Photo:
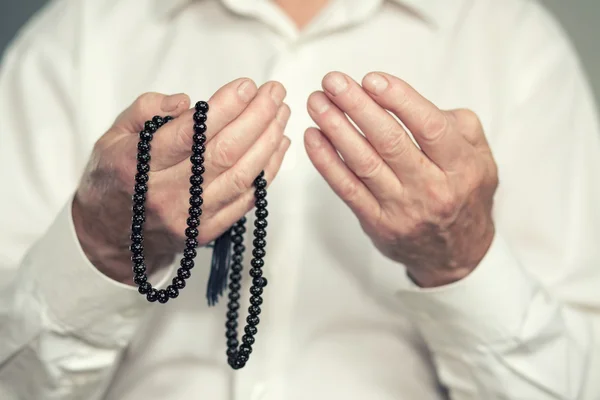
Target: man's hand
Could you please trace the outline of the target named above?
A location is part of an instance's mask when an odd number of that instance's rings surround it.
[[[190,99],[184,94],[168,96],[156,93],[148,93],[141,96],[118,117],[112,128],[97,141],[73,202],[73,217],[77,234],[83,249],[90,261],[104,274],[121,282],[131,283],[133,277],[129,252],[132,198],[135,181],[137,146],[144,123],[156,115],[170,115],[176,118],[155,132],[152,145],[144,230],[144,244],[146,264],[150,272],[171,262],[176,253],[183,251],[189,209],[191,164],[189,158],[193,142],[194,108],[190,109]],[[219,89],[208,102],[210,107],[207,122],[203,203],[198,239],[200,246],[212,241],[254,206],[253,181],[264,169],[267,182],[271,183],[279,168],[291,141],[282,134],[291,112],[284,102],[285,88],[278,82],[265,83],[259,90],[250,79],[238,79]]]
[[[377,248],[386,256],[405,265],[411,278],[420,286],[429,287],[444,285],[461,279],[470,273],[480,262],[491,244],[494,234],[494,226],[491,213],[494,194],[498,183],[496,166],[477,116],[469,110],[442,111],[401,80],[388,74],[370,73],[363,80],[362,87],[343,73],[332,72],[323,79],[324,92],[313,92],[308,101],[309,113],[320,129],[310,128],[305,132],[305,143],[310,159],[338,196],[348,204]],[[395,115],[413,135],[418,145],[414,144],[404,128],[389,112]],[[356,124],[364,136],[353,126],[348,117]]]

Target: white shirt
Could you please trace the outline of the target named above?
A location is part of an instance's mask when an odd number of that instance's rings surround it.
[[[277,7],[265,0],[58,0],[46,7],[21,33],[5,57],[0,74],[0,273],[0,400],[58,399],[149,400],[444,399],[600,400],[600,131],[592,98],[574,51],[553,19],[534,1],[507,0],[333,1],[301,34]],[[204,297],[211,250],[201,250],[193,275],[180,297],[165,306],[150,304],[131,287],[116,283],[99,273],[83,255],[73,229],[69,205],[92,146],[124,108],[143,92],[188,93],[193,101],[205,99],[225,83],[244,75],[260,83],[277,79],[286,86],[292,115],[286,132],[293,140],[279,175],[270,188],[265,300],[254,351],[246,368],[235,372],[225,364],[225,301],[210,309]],[[403,267],[388,260],[376,251],[351,213],[333,193],[310,164],[300,136],[311,123],[305,108],[308,95],[319,88],[321,79],[330,70],[342,70],[357,79],[376,69],[402,77],[442,108],[470,107],[479,114],[499,166],[500,185],[495,204],[496,240],[478,268],[463,281],[427,291],[410,285]],[[155,279],[170,281],[171,269]]]

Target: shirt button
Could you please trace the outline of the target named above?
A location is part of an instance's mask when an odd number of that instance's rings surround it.
[[[254,386],[254,387],[252,391],[251,398],[251,400],[263,400],[265,397],[267,391],[266,389],[266,385],[263,383],[259,383]]]

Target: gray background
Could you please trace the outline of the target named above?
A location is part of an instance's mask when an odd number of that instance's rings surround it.
[[[557,16],[570,35],[578,50],[586,68],[588,75],[595,90],[596,96],[600,105],[600,43],[600,0],[541,0]],[[4,0],[0,3],[3,9],[0,13],[0,53],[18,29],[46,0]]]

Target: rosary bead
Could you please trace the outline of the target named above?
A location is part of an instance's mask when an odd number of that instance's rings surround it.
[[[193,260],[185,258],[182,258],[180,262],[180,266],[185,269],[189,270],[193,268],[195,264]]]
[[[268,203],[266,199],[264,198],[260,199],[257,199],[255,203],[255,205],[257,209],[263,209],[267,207]]]
[[[249,315],[246,319],[246,322],[251,326],[257,326],[260,322],[260,318],[257,316],[253,315]]]
[[[196,238],[198,234],[198,229],[189,227],[185,229],[185,235],[189,238]]]
[[[255,339],[253,336],[246,334],[247,335],[243,335],[242,340],[243,343],[248,345],[251,346],[255,343]]]
[[[137,265],[138,264],[143,264],[145,259],[144,260],[144,256],[140,254],[136,254],[138,255],[132,255],[131,258],[132,262]]]
[[[260,268],[264,266],[264,260],[260,258],[256,258],[256,259],[251,260],[251,266],[256,268]]]
[[[150,162],[151,158],[150,154],[148,153],[139,153],[138,152],[137,157],[138,162],[147,164],[148,163]]]
[[[175,119],[171,116],[167,116],[165,117],[164,118],[164,122],[167,123],[172,120]]]
[[[255,296],[259,296],[262,295],[263,291],[262,287],[258,287],[254,286],[250,288],[250,291],[251,295]]]
[[[262,277],[256,277],[258,278],[253,278],[252,282],[255,287],[259,287],[262,288],[266,286],[266,279]]]
[[[247,218],[244,216],[242,216],[238,221],[238,223],[242,225],[246,223],[247,222]]]
[[[238,325],[237,321],[227,321],[226,323],[226,327],[229,329],[236,329]]]
[[[238,245],[234,245],[233,250],[234,248],[234,252],[241,253],[243,253],[245,249],[245,246],[242,244],[236,244]]]
[[[152,120],[158,127],[162,126],[165,122],[162,117],[158,116],[154,116],[152,119]]]
[[[196,238],[188,238],[186,241],[186,247],[188,248],[192,248],[194,249],[198,247],[198,242]]]
[[[131,241],[134,243],[142,243],[143,241],[143,235],[139,233],[132,233],[130,236]]]
[[[165,289],[160,289],[158,292],[157,297],[158,301],[163,304],[167,302],[169,298],[167,294]]]
[[[147,174],[145,173],[137,173],[135,177],[135,181],[140,184],[145,184],[148,182],[149,178]]]
[[[245,333],[252,336],[256,335],[257,331],[258,330],[256,326],[246,326],[244,329]]]
[[[264,257],[266,253],[264,249],[260,248],[255,248],[252,253],[254,257],[258,258],[262,258]]]
[[[267,194],[266,190],[264,189],[257,189],[255,192],[255,197],[259,199],[265,198]]]
[[[235,244],[241,244],[245,241],[244,240],[243,236],[239,235],[235,235],[233,236],[232,237],[232,242]]]
[[[188,227],[190,227],[194,228],[198,227],[198,226],[200,222],[198,218],[193,217],[189,217],[186,222],[187,222]]]
[[[205,152],[206,148],[204,144],[194,144],[192,147],[192,152],[195,154],[197,154],[201,155]]]
[[[155,302],[158,298],[158,294],[157,290],[152,288],[152,289],[149,290],[146,295],[148,301],[151,302]]]
[[[236,263],[231,266],[231,268],[232,272],[236,273],[240,273],[243,269],[243,266],[241,264],[237,263]]]
[[[240,283],[235,282],[231,282],[229,285],[229,287],[232,291],[236,291],[240,290],[241,286]]]
[[[251,305],[248,309],[249,314],[252,315],[256,315],[256,316],[260,314],[261,312],[261,308],[258,306]]]
[[[179,277],[176,277],[172,279],[172,282],[175,287],[179,289],[181,289],[185,288],[186,284],[185,280]]]
[[[266,230],[262,228],[259,228],[254,230],[254,236],[257,238],[265,238],[267,235]]]
[[[255,214],[256,217],[259,218],[263,219],[267,217],[268,216],[268,212],[267,210],[263,208],[264,209],[256,209]]]
[[[145,264],[141,263],[142,264],[135,264],[133,268],[133,272],[136,274],[143,274],[146,272],[146,268]]]
[[[188,211],[190,216],[198,218],[202,213],[202,210],[198,207],[190,207]]]
[[[262,288],[266,287],[268,283],[267,279],[265,277],[261,277],[262,282],[261,287],[262,285]],[[254,283],[254,280],[253,281]]]
[[[145,212],[145,207],[144,205],[140,203],[136,203],[132,208],[132,212],[135,214],[144,214]]]
[[[194,121],[198,124],[203,124],[207,119],[207,115],[202,112],[196,111],[193,116]]]
[[[203,204],[203,200],[201,196],[191,196],[189,200],[189,204],[194,207],[199,207]]]
[[[132,200],[134,201],[135,205],[141,205],[143,206],[145,202],[145,194],[141,193],[136,193],[132,195]]]
[[[192,259],[196,257],[197,253],[195,249],[192,249],[186,248],[183,253],[184,257],[190,259]]]
[[[147,277],[143,271],[142,273],[136,274],[134,277],[134,283],[137,283],[135,284],[140,285],[146,282],[147,282]]]
[[[228,309],[232,311],[237,311],[239,308],[239,303],[236,301],[230,301],[228,304]]]
[[[166,289],[166,294],[167,292],[168,297],[173,298],[173,299],[178,297],[179,295],[179,290],[175,287],[173,285],[169,285]]]
[[[243,368],[245,365],[245,361],[243,361],[244,356],[240,354],[238,354],[237,358],[236,358],[232,367],[233,368],[236,370]]]
[[[232,263],[241,263],[243,260],[243,256],[240,254],[233,254],[231,259]]]
[[[246,231],[246,230],[245,226],[241,225],[235,225],[233,229],[234,233],[239,235],[243,235]]]
[[[131,229],[132,232],[135,233],[141,233],[143,229],[143,225],[139,223],[133,223]]]
[[[151,147],[150,143],[147,141],[141,141],[139,142],[137,147],[140,152],[146,153],[150,151]]]
[[[148,187],[146,184],[142,183],[137,183],[135,186],[135,192],[138,193],[146,193],[148,189]]]
[[[263,301],[261,297],[259,296],[251,296],[250,299],[250,303],[253,305],[259,306],[261,305]]]
[[[193,138],[194,143],[199,144],[205,144],[205,143],[207,139],[206,135],[201,131],[206,131],[204,123],[199,125],[195,125],[193,130],[197,133],[194,133]]]
[[[237,354],[237,349],[232,348],[228,348],[226,351],[226,355],[228,356],[228,362],[234,362],[235,357]]]
[[[140,243],[132,243],[130,246],[130,251],[134,254],[142,254],[143,252],[143,245]]]
[[[262,248],[266,247],[266,242],[264,239],[260,238],[257,238],[253,240],[253,243],[254,247],[264,249]]]
[[[147,294],[152,288],[151,284],[147,282],[143,282],[145,283],[140,284],[138,288],[138,292],[141,294]]]
[[[191,273],[189,269],[179,268],[177,271],[177,276],[183,279],[189,279],[191,275]]]
[[[266,220],[262,219],[258,219],[254,221],[254,223],[255,227],[260,229],[264,229],[267,227],[268,223]]]
[[[193,165],[197,165],[198,166],[202,165],[204,161],[204,157],[201,155],[197,154],[193,154],[190,156],[190,160]]]
[[[191,185],[199,186],[200,185],[203,183],[203,179],[201,176],[197,175],[191,175],[189,180]]]
[[[133,225],[134,224],[143,224],[145,221],[145,216],[142,214],[137,214],[132,217],[132,227]]]
[[[203,101],[198,101],[195,105],[195,109],[196,111],[200,111],[206,113],[209,109],[209,105],[207,102]]]
[[[230,292],[228,296],[230,300],[235,301],[239,300],[240,296],[240,294],[236,292]]]
[[[150,142],[153,138],[153,133],[145,129],[140,132],[139,136],[142,142]]]
[[[263,178],[258,177],[254,182],[255,187],[259,189],[263,189],[266,188],[267,184],[267,181]]]
[[[194,196],[198,196],[202,194],[203,192],[203,190],[201,186],[191,186],[189,190],[190,195]]]
[[[233,330],[226,330],[226,335],[225,333],[226,338],[230,339],[231,338],[236,338],[237,336],[237,332]],[[236,312],[235,314],[236,316],[233,318],[231,319],[237,319],[237,314]],[[230,315],[228,314],[232,312],[228,312],[227,315]]]
[[[157,129],[158,128],[156,124],[152,121],[147,121],[145,124],[145,130],[147,130],[152,133],[154,133]]]
[[[230,320],[236,320],[238,317],[238,313],[235,311],[228,311],[226,314],[227,319]]]
[[[137,171],[141,173],[148,173],[150,170],[150,168],[148,164],[146,163],[138,163],[137,166]]]
[[[233,282],[240,282],[241,280],[241,274],[239,273],[232,273],[230,276],[230,280]]]
[[[255,277],[262,277],[263,272],[262,271],[260,268],[251,268],[249,272],[250,276]]]
[[[241,345],[240,348],[239,352],[240,356],[245,356],[247,362],[248,357],[251,353],[252,352],[252,348],[251,345],[245,343]],[[239,359],[239,356],[238,357]]]
[[[227,340],[227,346],[231,348],[235,348],[239,345],[239,341],[238,340],[234,338],[231,338]]]
[[[200,185],[204,182],[204,178],[201,176],[205,171],[205,170],[204,166],[202,166],[192,165],[191,170],[192,174],[196,177],[195,181],[197,182],[191,184],[195,187],[200,187]]]

